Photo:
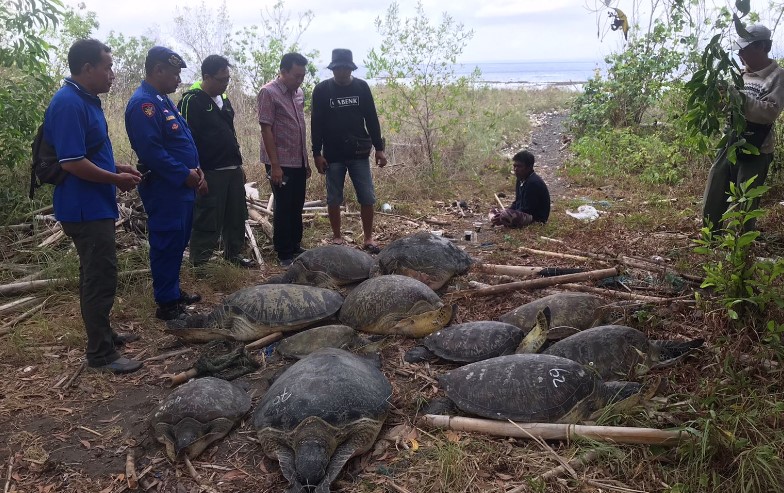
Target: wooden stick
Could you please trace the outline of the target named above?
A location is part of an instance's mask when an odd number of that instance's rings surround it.
[[[23,321],[32,316],[44,306],[46,302],[46,300],[33,307],[11,320],[5,324],[0,329],[0,337],[4,336],[13,332],[14,328],[19,322]]]
[[[188,471],[191,476],[197,483],[201,483],[201,478],[193,466],[187,454],[183,454],[183,458],[186,465]]]
[[[15,456],[12,452],[9,456],[7,471],[6,479],[4,487],[4,493],[8,493],[11,485]]]
[[[250,243],[259,268],[261,270],[263,269],[264,263],[263,257],[262,257],[254,234],[250,226],[246,220],[245,225],[245,231]]]
[[[553,257],[558,258],[575,260],[582,261],[588,261],[591,260],[587,257],[574,255],[555,252],[540,250],[533,249],[525,247],[518,247],[518,251],[521,251],[533,254]]]
[[[498,195],[499,194],[494,194],[494,196],[497,202],[502,209],[503,209],[507,208],[505,206]]]
[[[633,300],[656,303],[664,303],[672,300],[671,298],[657,297],[636,294],[632,293],[581,285],[577,284],[563,284],[559,286],[565,290],[584,292],[595,294],[602,296],[611,296],[627,300]]]
[[[8,296],[26,293],[45,289],[49,287],[58,287],[72,281],[72,279],[64,278],[57,278],[11,283],[0,286],[0,295],[4,296]],[[129,276],[138,274],[149,273],[151,269],[139,269],[129,271],[119,272],[117,276]]]
[[[268,215],[273,215],[273,212],[260,205],[256,204],[252,202],[247,202],[249,212],[254,211],[261,212]]]
[[[0,315],[4,315],[15,311],[29,305],[39,298],[32,296],[22,298],[18,299],[0,306]]]
[[[480,272],[503,275],[509,275],[519,277],[536,277],[543,269],[542,267],[522,266],[501,265],[476,263],[473,268]]]
[[[250,343],[245,346],[246,349],[254,349],[264,347],[281,339],[283,334],[280,332],[274,332],[262,338]]]
[[[266,207],[270,212],[274,212],[274,194],[271,194]]]
[[[62,388],[67,389],[71,387],[71,386],[74,382],[87,366],[87,362],[85,360],[63,386]]]
[[[187,348],[176,350],[158,355],[156,356],[150,357],[144,360],[145,364],[147,362],[163,360],[167,359],[167,358],[176,356],[190,352],[192,348],[188,347]]]
[[[568,466],[575,470],[575,471],[581,469],[591,462],[593,462],[599,458],[600,454],[598,450],[593,449],[580,456],[568,462]],[[560,465],[544,473],[540,477],[543,481],[561,476],[567,469],[564,465]],[[513,490],[506,493],[513,493]],[[527,483],[524,488],[528,488]],[[527,491],[525,490],[520,490],[520,492]]]
[[[170,383],[172,387],[174,387],[187,381],[192,378],[196,377],[198,374],[198,369],[192,368],[186,371],[178,373],[170,377]]]
[[[428,414],[422,417],[424,423],[434,428],[440,428],[458,431],[477,432],[498,436],[520,438],[526,438],[537,437],[544,440],[572,440],[576,438],[586,438],[598,441],[614,443],[676,446],[681,440],[688,439],[688,433],[680,430],[663,430],[647,428],[600,426],[592,426],[569,424],[537,423],[512,423],[485,419],[458,417]]]
[[[591,280],[596,280],[619,275],[621,271],[620,267],[615,267],[610,269],[605,269],[573,274],[513,282],[496,285],[489,288],[474,290],[462,291],[458,291],[444,295],[450,297],[469,296],[473,297],[482,296],[488,296],[522,290],[532,290],[567,283]]]
[[[133,490],[137,489],[139,485],[138,480],[136,473],[135,461],[132,449],[129,449],[127,453],[126,460],[125,469],[126,477],[128,488]]]
[[[303,206],[304,207],[313,207],[324,206],[326,205],[324,200],[317,200],[313,201],[306,201]]]
[[[52,212],[53,212],[53,205],[49,205],[42,208],[35,210],[31,212],[26,216],[30,217],[34,217],[37,215],[44,214],[48,214]]]

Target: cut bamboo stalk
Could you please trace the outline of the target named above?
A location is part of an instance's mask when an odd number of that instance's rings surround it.
[[[575,471],[580,470],[590,463],[596,461],[599,457],[601,453],[597,450],[589,450],[588,452],[568,462],[568,466]],[[548,471],[541,475],[541,479],[546,480],[558,477],[562,475],[567,471],[567,467],[560,465]],[[524,490],[520,490],[520,492],[527,491],[528,486],[526,483]],[[513,490],[506,493],[512,493],[515,491]]]
[[[262,338],[250,343],[244,346],[247,350],[254,349],[264,347],[281,339],[283,334],[280,332],[275,332]]]
[[[306,201],[303,206],[304,207],[312,207],[325,206],[326,204],[324,200],[317,200],[313,201]]]
[[[250,214],[251,211],[255,211],[263,213],[267,215],[273,215],[273,212],[269,210],[264,207],[251,203],[247,203],[248,209]]]
[[[125,468],[127,484],[128,488],[133,490],[137,489],[139,485],[137,476],[136,471],[135,460],[133,452],[130,448],[127,453],[126,460]]]
[[[266,207],[270,212],[273,212],[274,210],[274,194],[271,194]]]
[[[657,297],[619,291],[575,284],[562,284],[560,287],[567,290],[597,294],[601,296],[611,296],[627,300],[633,300],[656,303],[664,303],[672,300],[669,298]]]
[[[262,257],[254,234],[250,226],[246,220],[245,224],[245,228],[246,236],[248,236],[252,249],[258,265],[259,269],[263,269],[264,261]]]
[[[491,264],[483,264],[477,263],[474,267],[476,271],[492,274],[507,275],[519,277],[536,277],[543,269],[542,267],[522,266],[515,266]]]
[[[167,359],[167,358],[181,355],[190,352],[192,348],[183,348],[185,349],[176,350],[165,353],[155,356],[150,357],[142,361],[146,363],[154,361],[158,361]]]
[[[9,296],[42,290],[47,288],[60,286],[71,281],[71,279],[65,278],[57,278],[53,279],[46,279],[11,283],[0,286],[0,296]],[[117,276],[130,276],[140,274],[149,273],[150,269],[139,269],[135,270],[119,272]]]
[[[482,296],[488,296],[522,290],[532,290],[562,284],[590,280],[596,280],[619,275],[621,271],[621,267],[617,266],[613,268],[591,271],[587,272],[542,278],[496,285],[489,288],[449,293],[445,296],[453,297],[460,296],[469,296],[473,297]]]
[[[457,417],[442,415],[433,415],[427,414],[422,419],[429,427],[460,431],[486,433],[495,436],[522,438],[530,438],[534,437],[544,440],[573,440],[577,438],[582,438],[613,443],[674,446],[683,440],[688,439],[688,433],[681,430],[664,430],[648,428],[630,427],[595,426],[568,424],[538,423],[515,423],[475,418]]]
[[[38,298],[31,296],[18,299],[0,306],[0,315],[3,315],[14,312],[27,306],[35,302]]]
[[[262,216],[257,212],[251,209],[249,209],[248,213],[251,218],[258,223],[262,230],[262,231],[268,239],[272,240],[274,231],[272,224],[268,220]]]
[[[45,305],[46,301],[44,301],[33,307],[11,320],[5,324],[0,328],[0,337],[4,336],[11,333],[14,329],[17,324],[31,317]]]
[[[587,261],[591,260],[588,257],[562,253],[533,249],[525,247],[519,247],[518,250],[519,251],[525,252],[538,255],[553,257],[558,258],[575,260],[582,261]]]
[[[170,382],[171,388],[186,382],[192,378],[196,377],[198,374],[198,369],[192,368],[186,371],[178,373],[170,377]]]
[[[494,196],[497,202],[502,209],[503,209],[507,208],[505,206],[498,195],[499,194],[494,194]]]
[[[63,231],[59,230],[47,238],[36,247],[41,248],[50,246],[55,245],[64,239],[66,235]]]
[[[15,231],[32,231],[33,227],[34,226],[30,223],[21,223],[21,224],[2,226],[0,229]]]
[[[53,212],[53,205],[49,205],[42,208],[33,211],[28,214],[29,217],[34,217],[37,215],[44,214],[48,214]]]

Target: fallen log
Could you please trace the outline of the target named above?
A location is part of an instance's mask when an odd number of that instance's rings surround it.
[[[573,440],[577,438],[581,438],[613,443],[676,446],[682,441],[689,438],[689,434],[682,430],[664,430],[648,428],[630,427],[596,426],[569,424],[537,423],[523,423],[507,422],[484,419],[427,414],[422,417],[423,423],[433,428],[447,429],[456,431],[477,432],[495,436],[521,438],[538,438],[544,440]]]
[[[458,291],[444,295],[451,297],[468,296],[472,297],[483,296],[488,296],[522,290],[540,289],[546,287],[562,284],[590,280],[596,280],[619,275],[621,271],[620,265],[613,268],[598,270],[580,273],[534,279],[530,280],[500,284],[491,287],[476,290]]]

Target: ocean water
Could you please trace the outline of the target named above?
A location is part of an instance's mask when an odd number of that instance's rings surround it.
[[[605,71],[605,65],[603,61],[584,60],[574,60],[570,61],[514,61],[492,62],[468,62],[455,65],[455,73],[459,76],[471,74],[477,66],[481,72],[479,79],[480,83],[496,87],[535,87],[562,86],[568,88],[580,89],[585,82],[594,76],[596,70]],[[359,66],[358,70],[354,72],[355,76],[372,82],[381,82],[381,80],[367,79],[365,67]],[[323,69],[318,73],[321,80],[330,78],[332,74],[329,70]]]

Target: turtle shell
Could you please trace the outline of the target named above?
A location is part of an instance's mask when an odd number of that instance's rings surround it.
[[[345,325],[327,325],[306,330],[292,335],[282,340],[278,345],[276,350],[285,357],[300,359],[320,349],[329,347],[336,348],[346,348],[351,346],[359,340],[359,336],[355,330]]]
[[[602,383],[597,376],[576,362],[555,356],[540,354],[512,354],[469,364],[446,373],[439,380],[448,397],[463,411],[492,419],[531,422],[574,422],[584,418],[589,414],[597,388]]]
[[[381,274],[400,274],[412,277],[425,283],[432,289],[440,289],[454,276],[466,273],[471,266],[473,261],[470,256],[447,239],[425,231],[421,231],[414,234],[394,241],[384,248],[377,258]]]
[[[206,377],[191,380],[179,387],[163,400],[153,413],[151,419],[153,425],[158,423],[175,424],[185,418],[191,418],[204,423],[220,418],[227,418],[234,421],[238,420],[247,413],[251,406],[251,401],[247,394],[236,386],[228,381],[212,377]]]
[[[489,321],[475,321],[447,327],[431,334],[422,340],[422,344],[437,356],[447,361],[460,362],[474,362],[509,354],[513,354],[523,338],[523,330],[513,325],[501,322]]]
[[[546,307],[550,307],[551,315],[551,329],[548,338],[553,339],[559,339],[564,337],[559,335],[559,327],[568,327],[581,331],[597,324],[601,316],[601,307],[606,304],[602,298],[586,293],[560,293],[547,296],[523,305],[499,317],[500,321],[514,325],[522,329],[527,334],[536,323],[536,317],[538,312]]]
[[[591,328],[568,337],[553,344],[543,353],[570,359],[584,365],[590,366],[604,379],[616,378],[620,376],[626,376],[640,363],[644,363],[648,359],[650,346],[648,339],[643,333],[631,327],[618,325],[606,325]]]
[[[243,341],[253,341],[277,331],[286,332],[297,330],[329,318],[336,314],[342,305],[343,299],[341,295],[331,290],[317,287],[292,284],[265,284],[242,289],[226,297],[222,306],[214,310],[209,316],[195,315],[167,322],[167,332],[191,342],[204,342],[217,339],[229,339]]]
[[[389,409],[389,402],[392,392],[392,386],[382,372],[365,360],[341,349],[327,348],[315,352],[292,365],[276,380],[262,398],[253,416],[253,424],[257,430],[270,428],[286,432],[292,431],[307,418],[315,416],[332,426],[341,429],[358,420],[365,419],[383,421]]]
[[[361,331],[383,334],[394,334],[405,330],[400,327],[405,321],[440,310],[444,305],[436,293],[422,282],[406,276],[396,275],[384,275],[366,280],[349,293],[344,303],[339,316],[341,322]],[[417,333],[418,336],[426,335],[446,325],[450,321],[448,316],[445,320],[440,319],[424,333]]]
[[[369,278],[377,268],[375,259],[365,252],[358,249],[342,245],[326,245],[308,250],[297,257],[283,276],[283,282],[324,287],[333,287],[357,283]]]

